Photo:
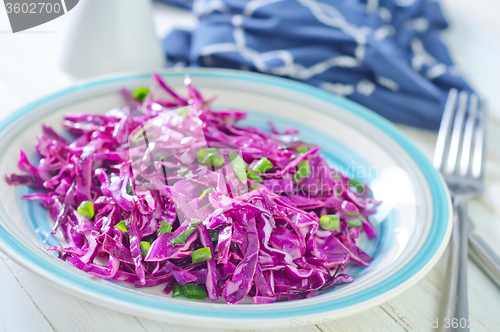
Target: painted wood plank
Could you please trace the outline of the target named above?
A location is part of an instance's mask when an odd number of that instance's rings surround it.
[[[19,283],[15,276],[11,272],[5,263],[3,259],[0,259],[0,279],[1,283],[0,294],[0,331],[12,332],[25,331],[53,331],[52,327],[33,302],[31,298]]]

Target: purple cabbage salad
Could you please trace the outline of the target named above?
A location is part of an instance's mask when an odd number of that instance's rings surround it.
[[[369,220],[379,202],[374,200],[368,186],[348,177],[328,165],[316,146],[300,141],[295,135],[298,131],[290,126],[280,133],[271,122],[269,131],[238,125],[248,114],[237,110],[212,110],[214,98],[205,100],[186,75],[187,96],[178,95],[155,73],[152,88],[121,89],[127,106],[110,110],[104,114],[66,114],[63,125],[73,138],[65,138],[43,124],[36,149],[41,160],[34,166],[22,150],[18,167],[25,173],[6,175],[6,181],[12,185],[26,185],[35,191],[22,197],[28,200],[40,200],[55,222],[51,233],[61,235],[67,244],[46,248],[77,268],[96,277],[131,283],[137,288],[162,286],[164,293],[194,299],[223,299],[226,304],[236,304],[248,298],[255,304],[312,297],[338,284],[351,282],[353,278],[343,272],[351,262],[368,268],[372,258],[358,247],[356,241],[363,230],[370,240],[377,235]]]

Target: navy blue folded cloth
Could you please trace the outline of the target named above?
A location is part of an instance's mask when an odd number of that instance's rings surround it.
[[[471,91],[470,87],[457,72],[439,33],[447,27],[439,2],[430,0],[194,0],[160,0],[163,2],[191,9],[199,19],[199,24],[195,31],[174,30],[162,41],[169,65],[200,67],[220,67],[255,71],[289,78],[305,82],[355,101],[378,113],[391,121],[429,129],[438,129],[448,91],[453,87]]]

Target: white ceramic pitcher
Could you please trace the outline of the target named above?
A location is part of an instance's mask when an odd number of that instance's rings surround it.
[[[61,66],[64,71],[75,78],[82,78],[124,71],[144,71],[155,70],[163,67],[165,60],[159,40],[154,29],[151,4],[151,0],[80,0],[77,6],[69,13],[71,21],[62,52],[61,59]]]

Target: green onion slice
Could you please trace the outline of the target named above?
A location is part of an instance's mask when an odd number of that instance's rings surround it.
[[[172,240],[172,245],[186,244],[185,243],[185,242],[187,239],[195,230],[196,229],[192,228],[182,232],[181,234]]]
[[[248,178],[249,178],[260,183],[263,183],[263,178],[254,172],[255,171],[249,170],[247,174]]]
[[[181,286],[184,296],[189,299],[205,299],[207,296],[207,294],[205,286],[201,285],[196,285],[191,283],[187,283],[187,284]]]
[[[212,256],[211,250],[209,247],[205,247],[196,250],[192,252],[191,257],[192,255],[192,264],[197,263],[205,261],[213,257]]]
[[[247,174],[245,170],[246,166],[246,164],[242,157],[237,154],[236,152],[232,151],[231,151],[229,155],[230,158],[232,162],[231,162],[233,170],[243,184],[247,184]]]
[[[83,201],[79,206],[77,209],[77,212],[81,215],[88,219],[92,219],[94,216],[94,207],[92,202],[90,201]]]
[[[174,284],[173,295],[171,295],[175,298],[176,297],[180,297],[184,295],[182,289],[182,288],[177,282]]]
[[[141,102],[143,102],[145,98],[150,92],[150,91],[147,87],[141,86],[143,87],[139,87],[133,90],[132,94],[134,98]]]
[[[310,166],[308,160],[305,160],[305,159],[301,161],[298,166],[298,171],[299,177],[304,178],[306,178],[310,176],[311,175],[311,171]]]
[[[118,224],[113,227],[117,229],[118,229],[124,232],[127,232],[126,224],[124,220],[123,220],[118,223]]]
[[[269,170],[273,168],[274,166],[271,161],[270,161],[265,157],[263,157],[254,165],[253,170],[254,171],[258,173],[265,173]]]
[[[166,222],[164,221],[163,220],[157,233],[158,237],[159,236],[166,233],[171,233],[172,229],[172,226]]]
[[[338,229],[338,228],[340,224],[340,218],[336,215],[323,215],[320,219],[320,227],[325,230],[333,230]]]
[[[308,151],[308,147],[306,145],[302,145],[300,146],[296,149],[297,153],[306,153]]]
[[[141,241],[140,244],[142,254],[143,258],[146,257],[147,254],[150,248],[150,243],[146,241]]]

